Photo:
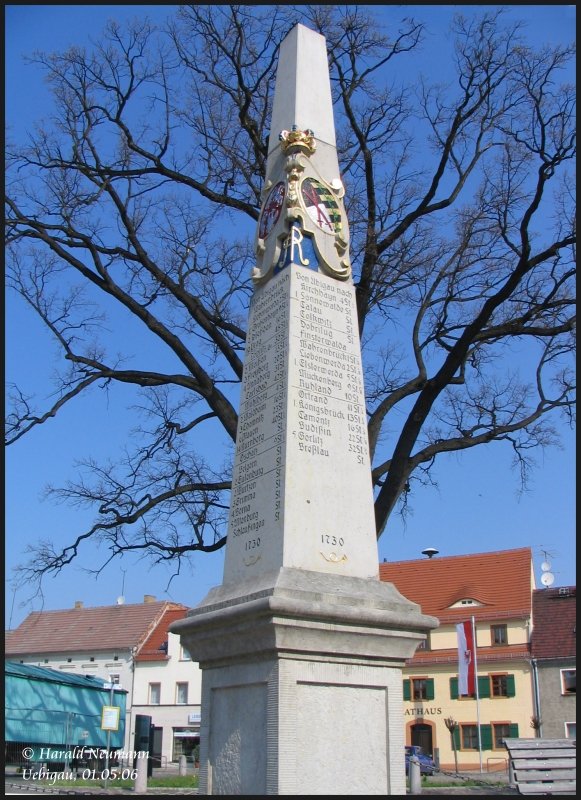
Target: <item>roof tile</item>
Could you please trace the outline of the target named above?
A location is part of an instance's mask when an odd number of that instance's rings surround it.
[[[535,590],[533,594],[533,628],[531,640],[531,653],[534,658],[541,659],[568,658],[576,655],[576,586],[556,588],[547,588]]]
[[[9,632],[5,641],[5,655],[9,658],[19,655],[27,655],[40,653],[89,652],[138,648],[142,645],[168,609],[182,609],[187,610],[187,606],[167,601],[158,601],[136,604],[120,604],[109,606],[80,608],[52,611],[33,612],[14,630]]]
[[[380,563],[380,580],[393,583],[400,593],[410,600],[419,604],[423,613],[437,617],[441,623],[455,623],[474,615],[475,619],[493,619],[513,617],[528,618],[531,613],[531,598],[534,587],[534,575],[532,567],[532,555],[530,547],[509,550],[418,560]],[[449,607],[463,599],[474,599],[484,605],[467,605],[454,608]]]
[[[164,643],[168,642],[168,630],[170,625],[175,621],[184,618],[187,613],[187,608],[184,607],[179,609],[167,609],[163,614],[157,625],[152,631],[136,656],[136,661],[164,661],[168,660],[167,650],[161,649]]]

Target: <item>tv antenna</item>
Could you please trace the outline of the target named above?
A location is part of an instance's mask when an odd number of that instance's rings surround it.
[[[551,569],[551,564],[548,560],[548,555],[547,551],[542,550],[543,554],[545,558],[541,565],[541,582],[545,588],[549,588],[554,582],[555,578],[554,574],[550,571]]]
[[[121,593],[119,597],[117,599],[117,604],[119,605],[123,605],[125,601],[125,598],[123,593],[124,591],[125,575],[126,571],[125,569],[121,569],[123,576],[122,582]]]

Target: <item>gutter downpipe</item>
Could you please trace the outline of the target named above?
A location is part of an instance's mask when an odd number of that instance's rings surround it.
[[[533,694],[534,698],[535,714],[539,721],[539,724],[537,736],[542,739],[542,721],[538,675],[537,659],[531,657],[531,663],[533,671],[533,682],[534,690]]]

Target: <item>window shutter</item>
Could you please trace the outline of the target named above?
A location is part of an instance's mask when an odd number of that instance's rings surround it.
[[[507,677],[507,697],[514,697],[516,693],[515,686],[515,678],[513,674],[509,674]]]
[[[427,700],[434,700],[435,696],[434,679],[428,679],[426,683],[426,690]]]
[[[483,750],[492,750],[492,726],[489,724],[484,724],[480,726],[481,744]]]
[[[458,699],[458,677],[450,677],[450,695],[451,699]]]
[[[411,682],[408,678],[403,681],[403,697],[404,701],[409,701],[411,698]]]
[[[519,738],[519,730],[518,723],[513,723],[509,725],[509,737],[512,738]]]
[[[491,695],[490,683],[490,679],[488,675],[484,676],[478,676],[478,692],[480,698],[489,698]]]

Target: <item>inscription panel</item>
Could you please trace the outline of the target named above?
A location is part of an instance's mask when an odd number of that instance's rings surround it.
[[[284,566],[361,577],[379,577],[359,337],[357,329],[354,287],[293,263],[256,291],[251,306],[233,480],[233,485],[224,574],[224,583],[248,578],[260,572]]]
[[[284,272],[256,290],[251,303],[237,438],[224,576],[224,581],[248,577],[255,565],[261,570],[282,566],[282,538],[285,465],[287,379],[288,366],[289,300],[290,273]]]
[[[212,767],[211,794],[232,796],[249,794],[266,795],[266,777],[267,685],[260,684],[226,687],[217,687],[212,690],[210,705],[210,723],[209,760]]]
[[[298,683],[296,695],[296,760],[297,766],[295,795],[344,795],[346,787],[351,787],[354,794],[388,794],[387,736],[387,693],[383,687],[312,684]],[[357,785],[352,787],[356,775]],[[311,735],[313,730],[317,732],[316,736]],[[374,732],[373,736],[368,735],[370,730]]]
[[[285,521],[285,565],[364,577],[377,576],[377,551],[361,357],[353,286],[309,270],[295,269],[291,277],[289,360],[289,399],[287,415],[287,465],[289,486],[295,495],[295,502],[288,506]]]

